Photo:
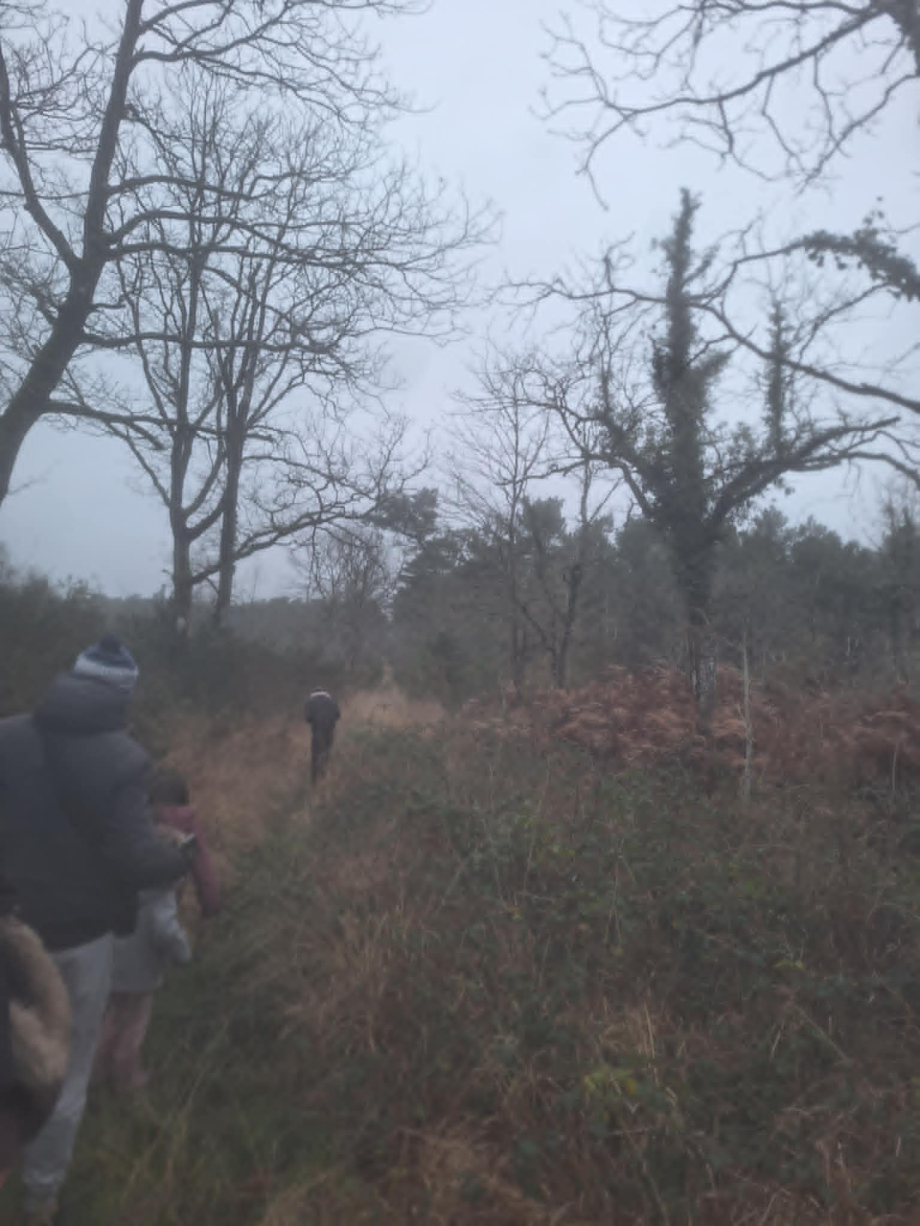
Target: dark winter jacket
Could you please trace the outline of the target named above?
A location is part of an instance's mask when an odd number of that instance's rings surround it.
[[[340,717],[340,712],[337,702],[325,691],[314,691],[307,701],[305,708],[305,719],[314,729],[329,730],[333,728]]]
[[[67,675],[57,679],[33,716],[19,716],[0,721],[0,859],[14,888],[23,920],[36,930],[51,951],[83,945],[110,932],[129,934],[135,925],[138,890],[171,885],[183,875],[186,866],[183,854],[158,836],[147,814],[146,780],[149,758],[126,733],[127,694],[103,681]]]

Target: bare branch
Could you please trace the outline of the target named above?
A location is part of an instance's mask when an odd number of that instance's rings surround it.
[[[644,133],[649,125],[659,125],[672,139],[693,143],[764,176],[792,175],[800,185],[815,181],[907,89],[916,89],[920,71],[920,25],[914,0],[871,0],[858,4],[821,0],[693,0],[646,0],[641,11],[613,0],[583,0],[594,34],[568,17],[552,32],[547,59],[552,77],[563,89],[545,96],[545,114],[552,122],[573,114],[577,121],[564,132],[583,149],[581,170],[590,175],[599,150],[624,131]]]

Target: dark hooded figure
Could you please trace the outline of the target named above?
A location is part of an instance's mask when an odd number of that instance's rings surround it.
[[[311,760],[311,777],[314,784],[324,775],[333,743],[336,724],[340,718],[340,709],[334,698],[326,690],[316,689],[310,695],[305,706],[305,720],[311,725],[312,733]]]
[[[34,713],[0,720],[0,862],[12,888],[23,924],[35,932],[50,954],[68,992],[71,1017],[67,1070],[54,1110],[24,1152],[23,1179],[26,1195],[26,1220],[41,1224],[55,1221],[58,1195],[71,1161],[110,988],[114,934],[126,935],[135,927],[139,890],[170,887],[187,872],[184,854],[159,836],[148,815],[146,779],[150,759],[127,733],[126,720],[138,673],[134,659],[117,638],[108,635],[80,655],[71,671],[54,682]]]

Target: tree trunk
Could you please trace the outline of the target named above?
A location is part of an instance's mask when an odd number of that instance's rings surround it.
[[[900,593],[896,592],[890,598],[888,613],[891,655],[896,677],[899,682],[909,683],[910,679],[909,656],[906,629],[910,619],[911,609],[903,600]]]
[[[568,635],[564,634],[553,660],[554,682],[554,687],[558,689],[565,689],[567,685],[567,670],[570,639]]]
[[[579,602],[584,566],[585,549],[583,544],[579,550],[579,558],[570,568],[567,581],[567,597],[561,637],[554,661],[555,676],[554,681],[556,688],[563,689],[567,686],[567,671],[569,651],[579,609]]]
[[[741,789],[742,801],[746,808],[749,804],[751,799],[753,759],[754,749],[754,734],[751,707],[751,685],[747,630],[745,630],[742,643],[743,659],[743,715],[745,731],[745,758]]]
[[[178,639],[183,640],[187,638],[189,632],[194,588],[191,561],[191,545],[184,521],[180,516],[171,515],[173,540],[172,595],[173,628]]]
[[[524,680],[524,634],[521,622],[522,617],[518,590],[517,562],[515,557],[516,539],[512,537],[509,544],[510,566],[508,577],[509,624],[509,663],[512,683],[518,698],[520,698]]]
[[[47,414],[49,401],[65,372],[82,339],[84,325],[92,307],[93,297],[101,268],[94,271],[75,273],[71,288],[48,338],[36,355],[25,377],[0,417],[0,507],[10,491],[13,471],[27,434],[43,415]]]
[[[33,359],[28,371],[0,419],[0,507],[9,492],[13,470],[27,433],[48,410],[50,400],[82,340],[86,323],[93,309],[97,285],[109,254],[104,233],[110,171],[116,153],[119,130],[124,114],[129,82],[134,66],[134,52],[140,32],[144,0],[128,0],[122,21],[122,30],[110,88],[93,161],[83,225],[83,256],[70,265],[70,286],[47,339]],[[4,142],[8,153],[11,134],[4,131]]]
[[[519,617],[516,610],[512,614],[510,629],[510,655],[509,660],[512,683],[518,696],[520,696],[524,680],[524,655],[523,636]]]
[[[676,577],[683,596],[686,615],[686,657],[688,676],[691,683],[701,726],[704,731],[708,728],[716,700],[717,643],[710,618],[713,558],[697,550],[694,557],[677,557]]]
[[[688,622],[687,641],[688,671],[702,726],[708,727],[716,702],[717,645],[715,636],[709,623],[708,615],[703,610],[695,609],[690,611]]]
[[[226,475],[222,498],[221,525],[218,558],[218,584],[214,615],[215,626],[219,629],[226,629],[232,602],[237,557],[240,487],[244,458],[249,410],[249,395],[241,406],[235,399],[230,383],[225,389],[230,398],[226,431]],[[251,394],[251,386],[246,391]]]
[[[30,407],[23,405],[22,409],[15,414],[10,407],[0,418],[0,507],[10,491],[12,474],[22,446],[29,431],[38,419],[39,413],[33,412]]]
[[[237,457],[228,456],[227,478],[223,496],[224,504],[221,522],[218,562],[218,584],[214,615],[215,626],[220,629],[226,629],[232,601],[235,576],[239,505],[240,464]]]

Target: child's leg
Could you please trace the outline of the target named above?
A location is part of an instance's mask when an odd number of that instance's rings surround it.
[[[141,1064],[141,1052],[152,1012],[153,993],[119,993],[119,1030],[112,1060],[113,1077],[118,1088],[124,1092],[142,1088],[147,1079]]]
[[[99,1042],[96,1053],[91,1081],[96,1084],[106,1081],[112,1074],[112,1067],[113,1057],[118,1037],[120,1023],[116,995],[112,994],[109,999],[104,1018]]]

